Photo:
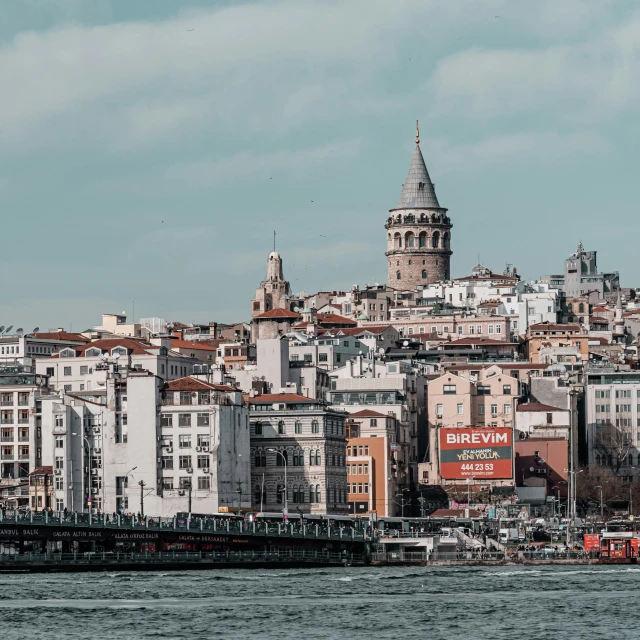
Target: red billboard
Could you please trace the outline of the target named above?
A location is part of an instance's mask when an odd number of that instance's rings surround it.
[[[464,479],[472,477],[476,479],[511,479],[513,454],[512,429],[503,427],[468,427],[464,428],[440,428],[438,433],[439,443],[439,452],[440,474],[443,479]]]

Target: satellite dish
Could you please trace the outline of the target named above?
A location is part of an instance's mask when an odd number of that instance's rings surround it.
[[[114,357],[114,358],[116,361],[119,360],[120,356],[119,354],[115,354]]]
[[[295,308],[294,306],[294,311],[295,313],[299,313],[300,311],[300,309],[297,305]]]
[[[407,347],[409,345],[409,341],[408,340],[404,340],[406,341],[403,341],[403,346]]]
[[[32,333],[36,333],[38,332],[40,328],[38,327],[37,327],[33,329]]]
[[[4,332],[5,333],[9,333],[9,332],[13,327],[13,325],[11,325],[5,329]]]
[[[532,474],[535,470],[534,467],[530,467],[529,470]]]
[[[24,331],[23,328],[19,328],[17,329],[16,330],[16,334],[21,335],[25,332]]]
[[[0,327],[0,333],[4,331],[4,325],[3,325],[1,326]]]

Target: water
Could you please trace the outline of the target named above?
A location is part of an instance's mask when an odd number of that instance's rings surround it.
[[[638,611],[640,567],[542,566],[538,567],[400,568],[357,568],[285,570],[219,570],[169,573],[121,572],[52,575],[0,574],[0,639],[7,640],[30,638],[70,639],[213,638],[246,638],[251,637],[305,640],[336,638],[424,639],[443,640],[487,638],[497,639],[638,639],[640,615]]]

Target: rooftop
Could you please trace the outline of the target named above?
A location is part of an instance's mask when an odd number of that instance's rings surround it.
[[[528,402],[530,403],[520,404],[516,407],[518,412],[543,412],[564,411],[568,411],[568,410],[537,402]]]

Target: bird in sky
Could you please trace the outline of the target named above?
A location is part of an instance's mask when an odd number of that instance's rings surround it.
[[[189,31],[194,31],[194,29],[189,29],[186,31],[191,32]]]

